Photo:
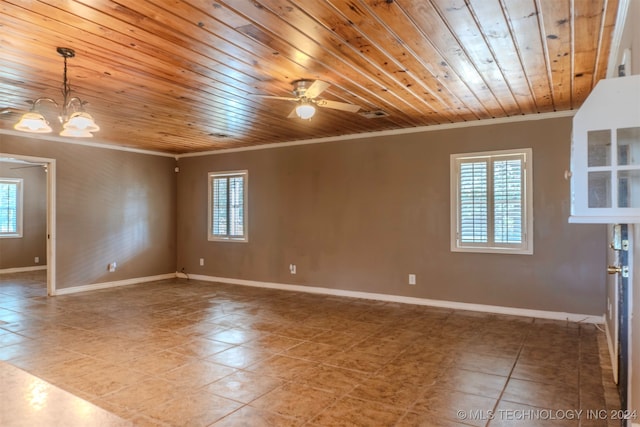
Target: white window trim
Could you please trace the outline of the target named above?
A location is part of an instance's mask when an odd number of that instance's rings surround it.
[[[498,253],[505,254],[520,254],[533,255],[533,227],[533,157],[531,148],[520,149],[454,154],[450,155],[450,202],[451,228],[450,243],[452,252]],[[523,182],[523,201],[525,205],[522,219],[524,224],[523,244],[516,248],[512,247],[492,246],[488,244],[468,244],[459,242],[459,173],[458,166],[460,161],[482,158],[508,157],[515,155],[524,155]]]
[[[23,238],[23,196],[24,180],[21,178],[0,178],[0,182],[8,183],[17,184],[17,216],[16,220],[17,222],[17,231],[14,233],[0,233],[0,238]]]
[[[208,241],[229,242],[248,242],[248,170],[238,170],[236,171],[212,172],[208,172],[208,212],[207,219],[208,223],[207,228]],[[239,176],[239,175],[243,176],[243,202],[244,206],[243,225],[244,235],[241,237],[237,237],[217,236],[213,234],[212,225],[213,227],[213,214],[212,187],[213,179],[216,178],[228,176]]]

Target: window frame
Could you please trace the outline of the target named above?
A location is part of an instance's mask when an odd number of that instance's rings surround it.
[[[451,225],[450,245],[452,252],[497,253],[506,254],[523,254],[530,255],[534,254],[533,213],[533,157],[531,148],[453,154],[450,155],[450,203]],[[522,201],[523,205],[522,212],[522,244],[500,244],[494,242],[495,236],[493,232],[495,207],[493,197],[493,182],[487,182],[487,242],[469,243],[460,241],[461,213],[460,192],[460,164],[477,160],[487,160],[488,168],[493,170],[493,161],[511,158],[521,158],[523,163],[522,172]],[[488,175],[487,180],[489,180],[492,175]]]
[[[208,221],[207,230],[207,236],[209,241],[228,242],[248,242],[248,170],[237,170],[235,171],[211,172],[208,173],[208,213],[207,217]],[[213,216],[214,212],[213,205],[213,183],[216,178],[230,178],[234,177],[243,177],[243,236],[217,235],[213,235]],[[229,224],[227,224],[227,233],[229,228]],[[227,204],[228,202],[228,193],[227,195]]]
[[[16,178],[0,177],[0,183],[7,183],[16,185],[17,189],[16,194],[16,232],[0,232],[0,238],[23,238],[23,210],[24,188],[24,179],[20,178]]]

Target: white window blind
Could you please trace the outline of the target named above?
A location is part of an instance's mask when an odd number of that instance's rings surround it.
[[[0,237],[22,237],[22,190],[23,180],[11,178],[0,178]]]
[[[452,250],[457,251],[523,253],[532,253],[532,224],[531,169],[531,150],[510,150],[497,152],[452,155],[452,186],[451,190],[452,202]]]
[[[247,240],[246,225],[246,191],[247,171],[241,171],[239,172],[211,173],[209,175],[210,202],[209,205],[210,212],[209,219],[210,223],[209,232],[209,240]]]

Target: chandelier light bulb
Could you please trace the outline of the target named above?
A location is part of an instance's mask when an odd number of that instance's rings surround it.
[[[84,130],[74,129],[70,128],[66,128],[61,131],[59,135],[61,136],[72,137],[79,137],[90,138],[94,136],[91,132]]]
[[[95,124],[94,120],[90,114],[85,112],[74,112],[69,118],[63,125],[64,129],[84,131],[87,132],[94,132],[99,130],[101,128]]]

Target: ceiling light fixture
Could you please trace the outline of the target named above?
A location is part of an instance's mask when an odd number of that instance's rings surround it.
[[[64,59],[64,64],[63,85],[62,89],[63,99],[62,109],[59,119],[63,129],[60,133],[61,136],[80,137],[93,137],[92,132],[100,131],[99,127],[89,113],[84,111],[84,106],[86,102],[77,97],[72,97],[70,85],[67,76],[67,59],[75,56],[75,51],[70,48],[58,47],[57,51]],[[31,102],[32,106],[29,112],[25,113],[14,127],[15,130],[32,133],[51,133],[52,129],[45,117],[36,110],[38,104],[43,101],[51,102],[57,106],[61,106],[54,99],[46,97],[41,97]]]
[[[316,110],[312,103],[308,102],[303,102],[295,108],[296,115],[301,119],[311,119],[314,115],[316,111]]]

